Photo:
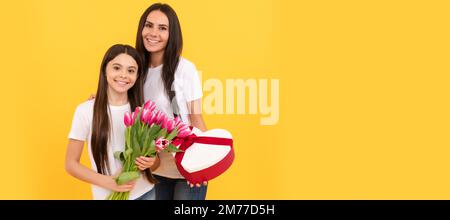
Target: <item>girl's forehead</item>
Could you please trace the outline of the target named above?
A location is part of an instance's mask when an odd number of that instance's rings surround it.
[[[115,58],[110,61],[110,64],[120,64],[126,66],[136,66],[137,68],[137,63],[135,59],[129,55],[124,53],[118,54]]]

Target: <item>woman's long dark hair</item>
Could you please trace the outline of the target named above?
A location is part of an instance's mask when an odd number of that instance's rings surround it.
[[[143,103],[143,61],[136,49],[128,45],[115,44],[105,53],[101,66],[97,92],[94,104],[94,109],[92,127],[91,145],[92,153],[97,168],[97,172],[106,175],[112,173],[108,164],[107,147],[110,135],[111,125],[110,127],[111,121],[109,117],[108,98],[107,92],[108,86],[106,75],[106,67],[108,63],[120,54],[127,54],[134,58],[138,66],[137,75],[138,73],[137,79],[134,86],[127,91],[128,99],[131,109],[135,109],[137,106],[141,106]]]
[[[143,58],[144,60],[144,76],[146,76],[148,71],[149,63],[151,60],[151,55],[146,49],[144,45],[142,34],[143,29],[147,18],[150,12],[157,10],[161,11],[163,13],[167,16],[169,23],[169,37],[167,45],[164,51],[163,59],[162,78],[167,96],[168,96],[170,101],[172,100],[175,95],[175,91],[172,91],[172,86],[174,79],[175,72],[178,65],[182,50],[183,44],[181,28],[179,20],[175,11],[167,4],[159,3],[155,3],[148,8],[143,14],[140,19],[136,40],[136,48]]]

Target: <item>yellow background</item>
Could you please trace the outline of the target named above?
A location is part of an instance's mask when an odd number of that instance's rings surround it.
[[[225,174],[210,182],[207,199],[450,199],[450,178],[448,172],[450,165],[450,124],[449,109],[450,37],[449,31],[450,7],[448,1],[351,1],[229,0],[225,1],[175,0],[167,1],[177,12],[181,22],[185,43],[183,56],[194,62],[203,73],[203,80],[216,78],[225,83],[225,79],[280,79],[280,120],[274,126],[262,126],[258,123],[262,115],[204,115],[208,128],[226,128],[234,134],[236,157],[233,166]],[[154,1],[89,1],[32,0],[3,3],[0,10],[1,40],[0,55],[2,82],[0,89],[2,102],[1,115],[0,199],[91,199],[90,186],[70,176],[64,170],[64,158],[68,134],[75,107],[96,90],[100,62],[107,48],[116,43],[134,44],[138,21],[142,13]],[[83,155],[83,163],[88,164],[86,149]]]

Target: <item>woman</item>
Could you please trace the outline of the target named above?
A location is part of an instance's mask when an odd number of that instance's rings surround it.
[[[156,103],[157,108],[166,114],[170,118],[178,116],[184,123],[189,124],[203,131],[207,130],[201,112],[201,108],[202,86],[195,65],[181,56],[183,42],[180,24],[177,16],[174,10],[167,4],[156,3],[150,6],[143,14],[140,19],[136,40],[136,48],[144,59],[144,101],[150,100]],[[168,153],[161,153],[157,156],[160,158],[160,167],[154,171],[155,177],[159,182],[156,186],[156,199],[169,200],[173,199],[178,200],[204,200],[206,196],[207,183],[199,184],[195,186],[187,182],[178,171],[175,164],[173,156]]]
[[[106,53],[101,64],[99,81],[95,100],[89,100],[79,105],[75,112],[69,137],[69,143],[67,149],[65,166],[68,173],[78,179],[92,184],[93,198],[97,200],[106,199],[112,191],[123,192],[130,192],[129,199],[151,200],[155,198],[154,187],[149,170],[153,165],[157,166],[154,158],[136,158],[136,164],[140,170],[145,172],[146,178],[141,177],[135,181],[121,185],[117,184],[114,178],[114,174],[119,174],[121,169],[121,162],[114,158],[113,151],[124,151],[125,141],[125,126],[123,122],[124,113],[143,104],[142,96],[143,70],[142,58],[135,49],[127,45],[113,45]],[[88,151],[92,169],[86,167],[79,162],[86,140],[88,144]]]

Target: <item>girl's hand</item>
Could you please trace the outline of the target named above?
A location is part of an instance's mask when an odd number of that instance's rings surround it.
[[[124,184],[120,185],[117,184],[116,181],[113,176],[105,176],[105,183],[103,187],[108,189],[112,191],[119,192],[126,192],[130,191],[135,187],[136,181],[136,180],[128,182]]]
[[[188,181],[187,180],[187,183],[192,189],[194,186],[194,184],[193,184]],[[203,184],[205,186],[207,186],[208,182],[206,181],[204,181]],[[202,186],[198,183],[196,184],[195,185],[196,187],[200,187]]]
[[[156,158],[154,157],[147,157],[141,156],[136,158],[135,163],[139,170],[144,171],[144,170],[149,168],[153,166],[155,162]]]

